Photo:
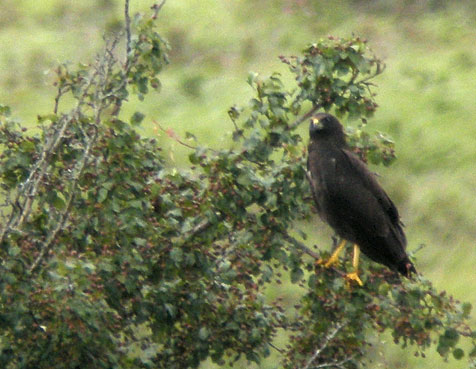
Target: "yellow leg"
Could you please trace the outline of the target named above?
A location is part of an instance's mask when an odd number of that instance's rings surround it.
[[[359,260],[360,254],[360,249],[357,244],[354,244],[353,264],[355,271],[358,271]]]
[[[357,244],[354,244],[354,248],[353,261],[354,272],[346,274],[346,278],[350,283],[350,281],[354,281],[358,283],[361,286],[363,286],[363,282],[361,280],[358,275],[358,268],[359,262],[360,250]]]
[[[344,248],[347,241],[346,240],[342,240],[335,250],[331,256],[327,261],[321,260],[318,261],[318,264],[322,264],[325,266],[324,267],[328,268],[339,263],[339,261],[338,257],[340,253],[343,249]]]

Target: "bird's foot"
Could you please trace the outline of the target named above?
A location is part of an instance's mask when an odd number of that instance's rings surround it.
[[[321,265],[325,267],[325,268],[329,268],[335,266],[337,266],[339,263],[339,259],[337,255],[332,255],[327,261],[323,259],[318,260],[316,263],[317,265]]]
[[[350,285],[350,284],[352,281],[356,282],[359,286],[363,286],[363,283],[358,275],[358,273],[357,272],[353,272],[351,273],[347,273],[345,277],[346,278],[346,282]]]
[[[326,268],[330,268],[331,267],[339,264],[339,259],[338,257],[341,251],[342,251],[346,244],[346,240],[343,239],[334,251],[330,257],[326,262],[322,259],[317,262],[318,265],[322,265]]]

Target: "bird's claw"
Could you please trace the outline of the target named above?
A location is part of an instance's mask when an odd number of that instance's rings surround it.
[[[352,283],[350,282],[352,281],[356,282],[359,286],[363,286],[363,283],[358,275],[358,273],[357,272],[353,272],[351,273],[347,273],[345,277],[348,284]]]
[[[339,260],[338,257],[331,256],[327,261],[323,259],[321,259],[316,262],[317,265],[321,265],[326,268],[330,268],[331,267],[336,266],[339,264]]]

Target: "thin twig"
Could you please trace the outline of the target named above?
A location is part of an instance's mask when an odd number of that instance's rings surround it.
[[[322,351],[326,349],[330,342],[334,339],[337,334],[347,323],[345,322],[341,322],[336,325],[336,326],[333,331],[326,335],[324,342],[318,347],[303,369],[308,369],[310,368],[312,363],[318,358]],[[334,362],[333,365],[335,365]]]
[[[325,363],[319,364],[315,366],[312,366],[311,369],[328,368],[338,368],[345,369],[344,364],[352,360],[353,358],[354,357],[350,357],[339,361],[334,361],[329,363]]]
[[[64,90],[62,89],[64,88],[60,87],[59,86],[57,95],[55,97],[55,102],[54,109],[53,111],[55,115],[58,113],[59,105],[60,100],[63,95],[67,90],[68,92],[68,88]]]
[[[203,232],[209,228],[213,223],[211,223],[211,222],[207,220],[200,223],[192,229],[188,235],[187,240],[189,240],[193,238],[197,235]]]
[[[126,69],[129,62],[129,56],[131,52],[131,23],[129,11],[129,0],[125,0],[125,6],[124,10],[125,22],[126,42]]]
[[[160,4],[155,4],[150,8],[154,10],[153,20],[154,19],[156,19],[158,14],[159,13],[161,9],[164,5],[166,1],[167,0],[163,0]]]
[[[126,42],[126,56],[125,61],[123,67],[125,76],[123,80],[115,90],[114,92],[109,91],[109,97],[113,96],[115,99],[115,103],[111,113],[111,117],[116,117],[119,115],[122,105],[122,100],[115,96],[116,91],[119,91],[124,88],[127,83],[127,78],[129,74],[133,60],[135,57],[131,55],[132,51],[132,47],[131,45],[132,41],[131,34],[131,22],[129,8],[129,0],[125,0],[124,11],[125,24]]]
[[[306,169],[305,173],[310,185],[310,187],[313,199],[317,208],[318,201],[318,197],[315,191],[315,183],[313,178],[312,177],[311,173],[307,170]]]
[[[289,235],[290,234],[285,233],[284,235],[283,233],[283,238],[287,241],[300,249],[305,253],[317,260],[320,260],[321,258],[318,254],[310,249],[302,243],[297,240]]]
[[[313,105],[312,109],[308,112],[293,122],[289,127],[290,129],[294,129],[302,123],[307,119],[311,117],[315,112],[321,108],[321,105],[317,104],[318,105]]]
[[[321,261],[322,259],[319,254],[318,254],[310,249],[305,245],[289,235],[290,234],[284,233],[283,238],[288,242],[302,251],[313,258],[317,261]],[[331,266],[327,269],[331,269],[342,277],[345,277],[346,275],[345,273]]]
[[[178,143],[186,147],[191,149],[196,150],[197,148],[182,141],[173,130],[170,129],[168,130],[162,127],[158,122],[154,120],[153,123],[156,127],[173,139]]]
[[[279,348],[272,343],[271,342],[267,344],[269,344],[269,345],[281,354],[285,354],[286,351],[282,349]]]

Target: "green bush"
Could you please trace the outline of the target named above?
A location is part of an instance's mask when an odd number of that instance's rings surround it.
[[[263,79],[251,73],[248,81],[256,95],[246,106],[234,106],[228,111],[235,128],[233,149],[215,150],[197,143],[189,155],[190,169],[181,171],[169,166],[157,141],[140,135],[136,128],[146,117],[138,111],[128,119],[121,118],[122,103],[133,93],[144,99],[150,89],[160,88],[159,73],[167,63],[167,44],[156,31],[155,20],[161,6],[154,6],[151,17],[137,16],[130,20],[126,1],[126,60],[122,62],[117,58],[119,37],[108,44],[95,63],[74,68],[64,64],[57,68],[55,108],[51,114],[38,117],[39,135],[28,135],[11,117],[9,107],[0,106],[1,179],[2,197],[0,243],[0,364],[6,368],[197,368],[206,358],[222,365],[243,358],[256,363],[277,349],[283,368],[356,368],[364,366],[371,336],[377,332],[390,331],[396,344],[413,346],[420,355],[432,344],[443,358],[475,358],[474,333],[467,324],[472,305],[455,301],[445,293],[436,291],[425,277],[403,282],[385,268],[369,263],[362,275],[364,287],[347,286],[339,270],[322,268],[314,262],[326,254],[305,245],[306,234],[299,229],[300,221],[315,217],[305,170],[305,140],[298,133],[298,127],[320,109],[363,120],[360,126],[349,131],[350,143],[363,159],[390,165],[394,158],[392,141],[382,134],[370,135],[365,131],[365,119],[375,111],[371,79],[383,71],[383,63],[371,55],[365,41],[358,38],[321,40],[307,47],[299,57],[282,57],[295,79],[295,86],[285,86],[277,73]],[[266,297],[267,287],[280,283],[283,276],[305,291],[293,307]],[[287,346],[278,348],[273,340],[279,332],[287,332]],[[61,111],[62,101],[72,98],[76,105],[68,112]],[[473,343],[472,352],[464,352],[459,343],[461,337]],[[168,135],[183,143],[171,130]]]

